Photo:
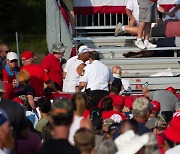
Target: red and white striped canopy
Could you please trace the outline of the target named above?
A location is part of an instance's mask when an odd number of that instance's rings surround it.
[[[74,0],[75,12],[77,14],[86,14],[103,13],[113,13],[111,14],[118,13],[125,13],[125,8],[127,1],[128,0]],[[176,0],[158,0],[158,3],[166,9],[169,10],[173,5]]]

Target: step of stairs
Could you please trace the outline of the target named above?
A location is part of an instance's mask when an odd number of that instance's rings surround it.
[[[139,48],[135,47],[134,42],[136,39],[136,37],[130,36],[121,36],[117,37],[111,36],[92,36],[90,37],[77,37],[73,39],[75,44],[83,43],[94,49],[100,53],[101,61],[105,64],[111,68],[111,67],[116,65],[121,66],[122,70],[122,77],[126,78],[130,81],[133,90],[139,90],[138,88],[142,87],[145,82],[149,82],[149,89],[155,90],[156,89],[163,89],[168,86],[172,86],[176,88],[176,89],[180,89],[180,57],[177,56],[177,51],[180,52],[180,47],[166,47],[144,50],[147,51],[152,51],[156,52],[159,50],[166,52],[166,51],[171,50],[174,52],[174,57],[157,57],[135,58],[125,58],[123,54],[130,52],[142,52]]]
[[[93,37],[77,37],[73,38],[74,43],[83,43],[87,45],[92,48],[106,47],[113,46],[131,46],[133,45],[133,41],[137,38],[136,37],[128,36],[122,36],[118,37],[110,36],[93,36],[95,37],[91,36]]]
[[[180,89],[180,83],[179,85],[180,79],[180,77],[159,77],[153,78],[149,77],[143,78],[134,78],[130,77],[132,78],[126,78],[130,81],[131,87],[134,90],[141,90],[141,89],[145,82],[148,82],[149,86],[148,84],[148,89],[154,90],[159,89],[165,89],[170,86],[174,87],[176,89]]]
[[[146,50],[142,50],[138,48],[133,45],[129,47],[110,46],[108,47],[103,47],[95,48],[95,50],[99,52],[101,57],[104,59],[106,59],[121,58],[125,56],[123,54],[130,52],[135,52],[148,51],[152,51],[156,52],[162,50],[165,52],[170,50],[174,51],[174,56],[177,57],[177,51],[180,50],[180,47],[167,47],[151,48]]]

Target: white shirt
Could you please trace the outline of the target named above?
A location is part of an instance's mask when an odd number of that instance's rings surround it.
[[[180,145],[178,145],[174,147],[169,149],[164,153],[166,154],[176,154],[180,153]]]
[[[86,82],[87,84],[86,90],[87,89],[96,90],[103,90],[107,91],[109,90],[108,87],[108,83],[113,81],[113,76],[111,70],[105,65],[101,62],[97,60],[94,60],[93,62],[85,67],[84,70],[85,71],[83,76],[81,76],[79,82]]]
[[[66,72],[67,72],[68,68],[69,69],[71,62],[73,59],[77,59],[78,57],[79,56],[74,56],[69,59],[67,61],[63,71]]]
[[[128,9],[132,11],[132,14],[136,20],[136,23],[138,26],[139,22],[139,6],[137,2],[137,0],[128,0],[126,5],[126,9]]]
[[[1,148],[0,150],[0,154],[6,154]]]
[[[80,75],[78,74],[76,68],[77,70],[77,68],[80,64],[84,63],[83,61],[76,58],[77,57],[73,58],[72,56],[73,60],[72,58],[68,65],[68,67],[66,67],[66,76],[63,82],[63,92],[75,92],[75,88],[78,84],[79,86],[79,79]]]
[[[121,79],[124,89],[127,91],[131,91],[130,83],[129,80],[123,78]]]
[[[76,132],[80,127],[81,119],[82,121],[83,117],[74,116],[73,121],[71,125],[69,130],[69,134],[68,139],[71,144],[74,145],[74,136]]]

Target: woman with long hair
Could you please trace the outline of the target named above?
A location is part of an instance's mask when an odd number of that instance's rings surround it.
[[[87,97],[84,93],[78,92],[79,93],[75,93],[72,97],[72,100],[71,100],[73,104],[74,108],[74,118],[70,128],[69,135],[69,139],[70,143],[74,144],[74,135],[76,131],[80,128],[92,128],[92,124],[91,124],[90,120],[83,117],[83,114],[86,108],[87,98]]]

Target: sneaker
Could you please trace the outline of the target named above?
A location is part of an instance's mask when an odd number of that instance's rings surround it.
[[[135,45],[139,48],[141,49],[145,49],[146,47],[142,41],[135,41]]]
[[[148,41],[148,42],[144,44],[146,48],[156,48],[158,46],[154,44],[153,44]]]
[[[119,35],[122,35],[124,33],[122,29],[122,24],[119,22],[116,26],[114,34],[115,38],[116,37]]]

